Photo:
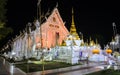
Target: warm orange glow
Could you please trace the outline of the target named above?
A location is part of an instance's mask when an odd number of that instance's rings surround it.
[[[113,53],[112,52],[112,50],[110,49],[106,49],[106,52],[109,54]]]
[[[96,49],[92,50],[92,53],[95,54],[99,54],[100,50],[99,52],[99,49]]]
[[[48,17],[47,21],[41,25],[42,40],[42,48],[48,48],[55,47],[57,45],[61,45],[63,40],[69,35],[69,32],[65,26],[61,18],[57,9],[55,9],[52,14]],[[36,37],[36,40],[37,41],[40,41],[38,40],[37,39]]]
[[[40,36],[39,35],[41,34],[37,35],[36,36],[35,42],[38,43],[40,42]]]
[[[38,50],[41,46],[41,44],[39,43],[38,44],[37,42],[36,47]]]
[[[30,37],[29,36],[27,40],[28,44],[28,49],[31,50],[32,45],[32,41]]]
[[[57,45],[61,45],[63,40],[65,40],[69,34],[69,32],[65,26],[63,20],[62,22],[62,18],[61,18],[59,13],[57,9],[54,9],[54,11],[52,13],[45,22],[41,25],[40,29],[40,33],[38,32],[36,32],[35,37],[35,46],[36,44],[35,48],[37,49],[42,48],[48,48],[48,51],[51,47],[55,47]],[[28,46],[31,50],[32,44],[32,40],[30,37],[28,40],[28,45],[30,46]]]

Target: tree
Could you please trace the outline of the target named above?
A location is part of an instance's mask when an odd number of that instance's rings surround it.
[[[7,0],[0,0],[0,26],[2,24],[3,25],[6,20],[6,13],[7,9],[5,7],[7,3]]]
[[[2,44],[3,40],[4,38],[5,40],[6,36],[8,36],[11,32],[12,34],[13,29],[12,31],[12,28],[8,27],[6,27],[6,23],[7,19],[6,21],[6,16],[7,8],[6,10],[7,0],[0,0],[0,41]]]

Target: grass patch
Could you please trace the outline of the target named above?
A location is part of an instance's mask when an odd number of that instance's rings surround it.
[[[106,69],[108,70],[104,70],[92,73],[88,74],[85,75],[120,75],[120,71],[117,71],[116,69],[116,71],[112,69]]]
[[[36,62],[38,63],[27,63],[19,64],[15,64],[15,66],[19,68],[25,72],[28,73],[32,72],[41,71],[43,70],[43,63],[39,62],[41,63]],[[72,66],[79,65],[81,64],[74,64],[74,65],[62,62],[50,61],[49,62],[47,61],[45,62],[44,63],[44,69],[47,70],[54,69],[67,67]]]

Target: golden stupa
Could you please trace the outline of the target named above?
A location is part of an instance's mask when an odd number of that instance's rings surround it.
[[[65,40],[63,40],[61,46],[67,46]]]
[[[70,35],[74,36],[72,37],[73,38],[69,37],[65,40],[80,40],[80,39],[76,30],[75,24],[74,21],[74,16],[73,7],[72,10],[72,21],[70,29]],[[64,40],[61,45],[62,46],[66,46],[66,44]],[[74,45],[77,45],[75,43],[74,41]]]
[[[74,36],[74,40],[80,40],[80,39],[76,30],[75,24],[74,21],[74,16],[73,7],[72,10],[72,21],[70,29],[70,35]]]
[[[95,44],[95,43],[91,38],[90,36],[90,43],[89,44],[90,46],[94,46]]]
[[[82,39],[81,45],[79,46],[84,46],[85,44],[83,38],[83,34],[81,39]]]
[[[96,41],[95,46],[97,46],[98,48],[99,44],[97,38]]]

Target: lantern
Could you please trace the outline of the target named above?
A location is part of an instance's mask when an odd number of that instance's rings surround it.
[[[92,50],[92,53],[95,54],[99,54],[100,50],[99,52],[99,49],[96,49]]]
[[[112,50],[108,48],[107,50],[106,48],[106,53],[111,54],[112,52]]]

